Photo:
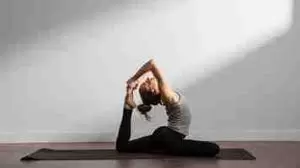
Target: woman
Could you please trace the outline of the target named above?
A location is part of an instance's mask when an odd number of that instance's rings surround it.
[[[191,120],[191,115],[188,107],[182,94],[175,91],[168,85],[160,71],[153,60],[151,59],[140,68],[134,76],[127,81],[127,88],[124,105],[122,121],[121,122],[116,143],[116,151],[121,152],[155,153],[160,153],[184,156],[192,156],[213,157],[219,152],[220,148],[216,143],[205,141],[188,140],[184,138],[189,135],[189,128]],[[150,135],[133,140],[130,140],[131,130],[131,120],[133,109],[137,108],[146,118],[147,120],[151,119],[147,113],[151,110],[151,105],[160,105],[158,104],[165,106],[166,112],[168,116],[168,125],[159,127]],[[135,103],[133,99],[133,92],[140,84],[139,91],[143,104],[138,106]],[[140,77],[150,70],[154,77],[148,78],[141,83],[138,82]]]

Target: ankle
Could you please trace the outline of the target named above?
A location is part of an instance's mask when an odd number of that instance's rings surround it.
[[[133,110],[135,108],[130,105],[126,103],[124,103],[124,108],[128,110]]]

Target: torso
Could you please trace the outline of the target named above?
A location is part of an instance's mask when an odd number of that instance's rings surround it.
[[[190,110],[186,101],[186,100],[183,95],[178,92],[176,92],[178,97],[176,102],[171,104],[166,104],[165,106],[166,112],[168,116],[168,127],[173,130],[185,135],[186,137],[189,133],[189,128],[191,121],[191,115]]]

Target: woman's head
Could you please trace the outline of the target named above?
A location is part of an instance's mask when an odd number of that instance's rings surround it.
[[[141,99],[143,103],[144,104],[142,104],[138,106],[138,110],[144,115],[148,121],[150,118],[148,114],[147,114],[151,109],[152,108],[151,105],[154,105],[161,104],[161,97],[158,85],[157,79],[153,77],[151,78],[147,78],[140,86],[139,91]]]
[[[157,79],[153,77],[151,78],[147,78],[140,86],[139,91],[141,98],[143,102],[143,104],[148,105],[156,105],[160,103],[161,103],[161,97],[158,85]]]

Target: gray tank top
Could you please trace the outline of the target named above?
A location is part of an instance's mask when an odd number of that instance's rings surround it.
[[[179,98],[178,102],[173,104],[169,104],[165,106],[167,115],[168,117],[168,127],[173,130],[185,135],[188,136],[189,132],[189,129],[191,121],[191,115],[190,110],[186,101],[186,100],[183,95],[178,92],[176,92],[179,97]]]

